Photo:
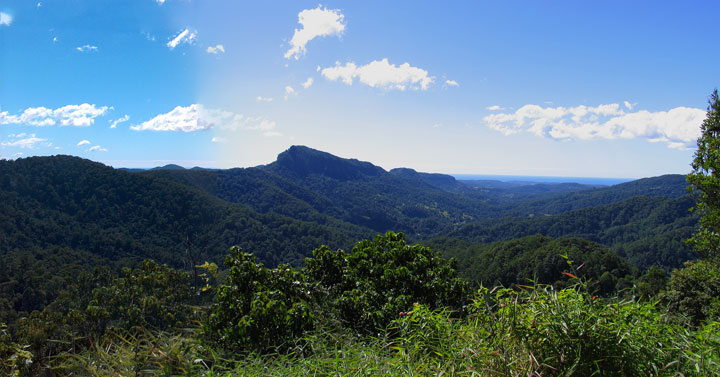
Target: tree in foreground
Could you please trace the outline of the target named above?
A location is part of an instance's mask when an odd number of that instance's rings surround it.
[[[687,262],[684,268],[673,271],[667,290],[661,295],[671,312],[685,319],[694,326],[720,319],[720,257],[720,99],[716,88],[710,96],[707,115],[701,126],[702,133],[697,142],[697,148],[692,165],[693,170],[686,178],[691,185],[690,189],[697,197],[698,203],[695,209],[701,213],[699,228],[688,241],[704,260],[693,262]]]
[[[697,142],[697,147],[692,164],[693,171],[687,177],[688,182],[692,185],[690,189],[698,195],[698,204],[696,210],[701,212],[700,228],[690,240],[696,251],[702,256],[709,259],[716,259],[720,250],[720,99],[717,89],[711,94],[706,118],[701,125],[702,133]]]

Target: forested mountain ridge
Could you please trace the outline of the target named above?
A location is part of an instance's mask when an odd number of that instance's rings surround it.
[[[332,247],[347,247],[355,240],[390,230],[406,232],[410,240],[424,240],[441,235],[482,243],[507,240],[540,233],[554,237],[581,237],[606,245],[641,269],[657,264],[669,270],[693,256],[681,241],[689,235],[698,219],[686,210],[695,203],[683,192],[686,185],[682,175],[654,177],[608,187],[565,193],[552,192],[526,200],[508,198],[496,193],[481,193],[448,175],[421,173],[405,168],[387,171],[370,163],[339,157],[306,147],[295,146],[280,154],[275,162],[259,167],[218,170],[184,169],[176,165],[133,173],[70,156],[39,157],[0,162],[0,225],[0,252],[55,247],[83,250],[113,260],[151,258],[177,266],[190,266],[189,257],[217,259],[232,245],[240,245],[270,266],[285,262],[299,265],[312,249],[326,243]]]
[[[244,205],[228,202],[195,188],[165,179],[121,171],[91,161],[69,156],[37,157],[0,162],[0,255],[9,251],[57,246],[87,251],[112,260],[152,258],[176,266],[190,266],[192,262],[185,258],[189,248],[194,258],[220,259],[231,245],[240,245],[256,254],[260,260],[272,265],[282,262],[299,263],[320,243],[345,248],[368,233],[355,227],[334,224],[332,228],[318,223],[303,221],[274,213],[261,214]]]

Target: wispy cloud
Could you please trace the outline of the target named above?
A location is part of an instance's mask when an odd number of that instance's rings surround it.
[[[188,28],[179,33],[171,40],[166,44],[169,49],[172,50],[176,47],[181,44],[191,44],[195,41],[197,36],[196,32],[190,32]]]
[[[139,125],[131,126],[130,129],[137,131],[160,131],[191,132],[204,131],[212,129],[216,129],[229,131],[242,130],[270,132],[275,132],[276,123],[263,117],[246,117],[240,114],[218,109],[209,109],[200,104],[194,104],[187,106],[178,106],[170,112],[159,115]]]
[[[52,143],[48,143],[47,139],[39,138],[34,134],[27,135],[23,133],[16,135],[8,135],[8,138],[12,140],[10,141],[0,143],[0,146],[7,147],[17,147],[25,149],[33,149],[39,145],[48,147],[52,146]]]
[[[486,107],[487,110],[494,111],[504,111],[505,109],[505,108],[498,105],[494,105]]]
[[[484,118],[487,126],[508,136],[523,131],[542,137],[563,140],[624,139],[644,138],[651,142],[665,142],[669,148],[680,149],[691,149],[700,133],[700,126],[706,114],[703,110],[695,108],[679,107],[665,111],[651,112],[644,110],[633,112],[625,112],[618,103],[589,107],[584,105],[573,107],[543,107],[536,105],[525,105],[513,113],[501,113],[489,115]],[[630,109],[629,102],[624,105]]]
[[[0,112],[0,125],[5,124],[22,124],[34,126],[51,126],[55,125],[68,126],[89,126],[94,123],[94,119],[107,113],[112,108],[107,106],[97,107],[96,105],[84,103],[80,105],[68,105],[53,110],[48,108],[42,107],[27,108],[20,115],[11,115],[7,112]]]
[[[389,63],[387,58],[380,61],[376,60],[364,66],[358,66],[352,62],[341,65],[337,61],[335,67],[323,68],[320,73],[327,79],[333,81],[340,80],[347,85],[351,85],[356,77],[360,82],[369,86],[378,88],[404,90],[408,88],[415,90],[426,90],[434,81],[434,77],[428,75],[427,71],[420,68],[410,66],[407,62],[398,66]]]
[[[99,47],[92,45],[87,44],[82,46],[76,47],[76,50],[80,52],[97,52]]]
[[[274,99],[270,97],[267,97],[257,96],[256,99],[259,102],[272,102]]]
[[[6,26],[10,26],[12,22],[13,18],[11,15],[3,12],[0,12],[0,26],[4,25]]]
[[[226,138],[220,137],[213,137],[211,140],[211,142],[216,143],[226,143],[228,140]]]
[[[125,122],[129,120],[130,119],[129,115],[126,114],[126,115],[113,121],[109,128],[113,129],[116,128],[119,123]]]
[[[83,140],[77,143],[78,148],[79,147],[84,146],[82,145],[87,145],[91,144],[91,142],[87,140]]]
[[[445,82],[448,86],[452,86],[455,87],[459,86],[459,83],[457,81],[453,80],[446,80]]]
[[[317,37],[322,37],[334,35],[340,36],[345,29],[344,16],[339,10],[333,10],[323,9],[320,4],[317,8],[303,10],[298,15],[298,23],[302,25],[302,29],[295,29],[293,36],[290,42],[291,47],[283,56],[287,59],[293,58],[297,60],[298,58],[306,53],[306,46],[308,42]]]
[[[94,146],[93,146],[88,149],[89,152],[107,152],[108,150],[98,145]]]
[[[225,49],[223,45],[219,44],[215,45],[217,46],[211,46],[207,47],[206,52],[212,54],[225,53]]]

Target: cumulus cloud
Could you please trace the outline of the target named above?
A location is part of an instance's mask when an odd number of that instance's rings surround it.
[[[284,99],[287,100],[290,96],[294,95],[298,95],[297,94],[293,87],[289,86],[285,86],[284,90],[285,92],[285,94]]]
[[[47,142],[47,139],[39,138],[34,134],[27,135],[23,133],[16,135],[8,135],[8,138],[12,140],[10,141],[0,143],[0,146],[7,147],[17,147],[25,149],[33,149],[40,144],[49,147],[53,144]]]
[[[82,46],[76,47],[76,50],[80,52],[94,52],[98,51],[98,47],[93,45],[92,45],[87,44]]]
[[[225,50],[223,45],[219,44],[213,47],[214,46],[211,46],[207,47],[206,52],[212,54],[225,53]]]
[[[357,66],[354,62],[349,62],[342,66],[338,61],[334,67],[325,68],[321,70],[321,74],[327,79],[333,81],[340,80],[347,85],[351,85],[356,77],[360,82],[372,87],[387,89],[393,89],[404,90],[408,88],[415,90],[421,89],[425,91],[434,80],[434,77],[428,75],[428,72],[420,68],[410,66],[407,62],[398,66],[389,63],[387,58],[380,61],[376,60],[364,66]]]
[[[67,105],[53,110],[48,108],[42,107],[28,108],[18,115],[9,115],[7,111],[0,113],[0,125],[5,124],[22,124],[36,126],[51,126],[55,125],[68,126],[89,126],[93,124],[95,118],[104,115],[112,108],[106,106],[98,107],[94,104],[89,104],[85,103],[80,105]]]
[[[453,80],[446,80],[445,82],[448,86],[452,86],[456,87],[460,85],[459,84],[457,81]]]
[[[298,15],[298,23],[302,25],[302,29],[295,29],[294,34],[290,42],[291,47],[283,56],[287,59],[293,58],[297,60],[298,58],[306,53],[306,44],[314,38],[334,35],[341,36],[345,28],[344,22],[344,15],[338,10],[333,10],[323,9],[320,4],[317,8],[303,10]]]
[[[178,34],[171,40],[166,44],[169,49],[172,50],[176,47],[181,44],[186,44],[184,43],[190,44],[194,43],[197,37],[196,32],[190,32],[189,29],[185,29]]]
[[[88,149],[89,152],[107,152],[108,150],[97,145],[95,146],[93,146]]]
[[[129,114],[128,116],[127,114],[122,117],[113,121],[109,128],[113,129],[116,128],[118,124],[129,120]]]
[[[0,26],[4,25],[9,26],[11,25],[13,19],[11,15],[3,12],[0,12]]]
[[[257,96],[256,99],[259,102],[272,102],[274,99],[270,97],[267,97]]]
[[[314,80],[312,77],[308,77],[306,81],[301,84],[305,90],[306,89],[307,89],[313,84]]]
[[[138,125],[132,126],[129,128],[136,131],[161,131],[192,132],[203,131],[212,129],[227,130],[241,130],[262,131],[269,132],[275,129],[276,123],[261,117],[246,117],[241,114],[237,114],[232,112],[219,109],[209,109],[200,104],[193,104],[185,107],[178,106],[170,112],[156,116],[150,120]]]
[[[84,146],[82,145],[87,145],[91,144],[91,142],[87,140],[83,140],[77,143],[78,148],[79,147]]]
[[[543,137],[561,140],[622,139],[644,138],[651,142],[663,142],[673,149],[692,149],[700,132],[700,126],[706,115],[705,111],[697,108],[678,107],[665,111],[651,112],[644,110],[632,112],[627,112],[621,108],[620,104],[607,104],[594,107],[582,106],[570,107],[543,107],[536,105],[525,105],[513,113],[499,113],[486,116],[484,120],[489,127],[505,134],[509,135],[524,131]],[[628,102],[624,106],[629,109]]]

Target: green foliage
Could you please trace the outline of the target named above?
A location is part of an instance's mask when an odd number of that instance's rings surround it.
[[[664,290],[668,282],[668,278],[666,272],[657,266],[653,266],[643,275],[637,280],[637,293],[640,298],[652,298],[657,296],[660,292]]]
[[[503,242],[492,243],[488,245],[472,244],[453,239],[436,239],[428,243],[435,249],[443,250],[444,254],[458,259],[459,272],[464,277],[477,285],[491,286],[500,285],[508,287],[518,284],[527,284],[531,281],[542,284],[553,284],[557,289],[576,283],[563,273],[568,268],[566,259],[573,260],[580,268],[574,273],[590,282],[591,289],[597,294],[608,296],[621,289],[630,287],[634,272],[632,267],[624,260],[611,251],[596,243],[576,238],[553,238],[540,235],[536,235]]]
[[[720,320],[720,267],[716,262],[705,260],[700,260],[693,262],[687,262],[684,268],[672,272],[666,291],[661,294],[661,298],[668,306],[669,311],[677,316],[685,319],[695,326],[709,321]]]
[[[226,279],[217,289],[217,305],[208,319],[207,334],[224,348],[238,351],[257,350],[264,351],[273,350],[284,347],[287,341],[294,339],[313,327],[313,315],[310,310],[310,296],[309,288],[300,274],[287,265],[281,265],[272,270],[266,268],[250,254],[244,253],[240,247],[232,247],[230,255],[225,258],[225,266],[230,270]]]
[[[375,337],[358,338],[343,332],[310,333],[304,340],[301,352],[286,355],[253,356],[239,360],[233,369],[218,375],[229,376],[293,375],[298,376],[389,376],[406,375],[429,376],[660,376],[710,376],[720,374],[720,341],[717,321],[695,332],[669,322],[654,305],[631,300],[603,299],[593,297],[580,285],[558,291],[548,286],[532,286],[520,291],[505,289],[480,289],[474,296],[469,317],[459,318],[445,309],[429,310],[425,305],[416,305],[391,323],[390,331]]]
[[[342,251],[333,252],[326,248],[317,249],[313,253],[314,258],[306,260],[306,272],[311,281],[317,282],[327,293],[322,298],[328,313],[336,313],[344,325],[361,332],[372,333],[385,328],[399,313],[411,310],[414,304],[422,304],[432,308],[444,307],[458,311],[462,309],[467,283],[457,277],[453,261],[446,260],[429,248],[419,245],[408,245],[402,233],[389,232],[384,235],[377,235],[374,240],[365,240],[357,243],[349,255]]]
[[[225,262],[229,270],[227,280],[217,288],[217,306],[208,320],[208,333],[219,344],[228,349],[264,351],[287,348],[289,343],[317,326],[332,327],[334,322],[345,328],[367,334],[383,330],[401,312],[410,311],[416,302],[434,308],[444,307],[457,310],[462,309],[466,284],[456,276],[452,261],[446,261],[427,247],[406,244],[403,234],[389,232],[383,236],[359,242],[348,256],[343,250],[332,251],[326,247],[314,250],[312,258],[307,258],[305,268],[299,272],[283,265],[271,270],[256,262],[254,257],[235,246]]]
[[[700,228],[689,241],[696,251],[706,258],[716,258],[720,253],[720,99],[716,88],[710,96],[707,115],[701,126],[702,133],[697,142],[697,147],[692,164],[693,171],[686,177],[693,191],[698,197],[699,202],[696,208],[702,215],[700,222]]]
[[[145,260],[140,268],[133,269],[127,268],[123,270],[123,276],[113,280],[111,284],[93,289],[92,298],[85,309],[86,320],[105,324],[109,327],[128,329],[135,327],[158,329],[166,329],[172,327],[183,327],[190,318],[190,311],[187,306],[191,303],[194,297],[194,290],[190,283],[190,274],[184,271],[173,269],[166,265],[158,265],[154,260]]]
[[[24,347],[14,342],[4,323],[0,323],[0,371],[4,376],[13,377],[22,375],[29,370],[33,360],[33,354]]]
[[[50,364],[53,371],[62,376],[93,376],[98,377],[131,376],[196,376],[209,371],[217,360],[216,355],[206,347],[201,344],[195,334],[186,332],[174,334],[165,332],[152,332],[145,329],[140,329],[132,332],[123,330],[110,332],[86,349],[78,352],[65,352],[54,357]]]

